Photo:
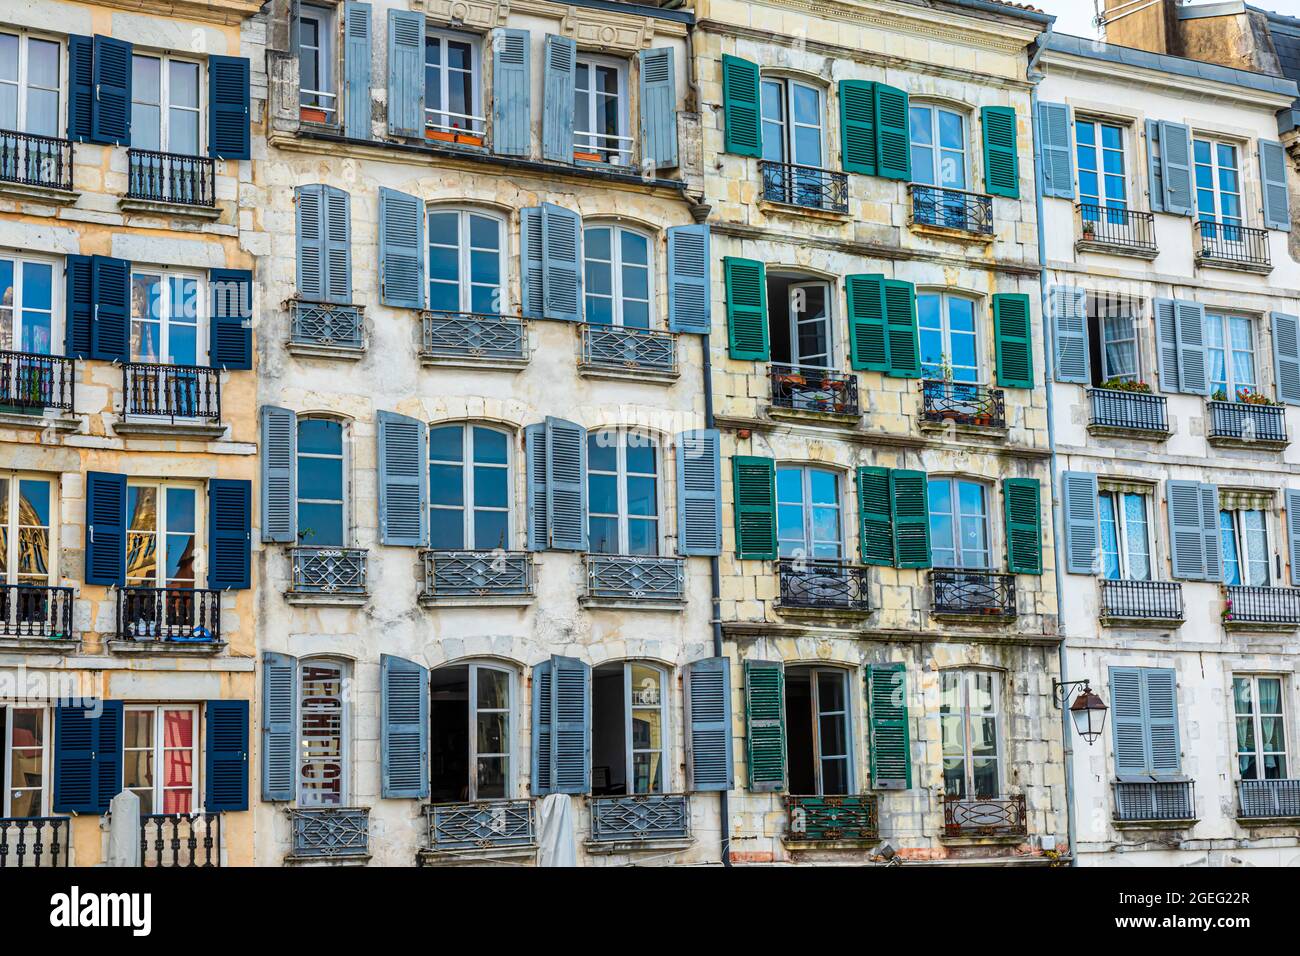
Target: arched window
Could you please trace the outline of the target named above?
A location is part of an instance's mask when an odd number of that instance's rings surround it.
[[[324,417],[300,417],[297,422],[297,526],[299,544],[311,546],[344,546],[346,529],[346,492],[344,426],[340,420]]]
[[[778,541],[782,558],[839,559],[843,554],[843,523],[841,515],[840,476],[836,471],[806,466],[782,465],[777,468]]]
[[[958,568],[976,570],[991,569],[990,529],[987,486],[982,481],[952,477],[931,477],[928,481],[928,498],[933,566],[937,568]]]
[[[659,484],[660,450],[654,438],[643,433],[604,428],[588,433],[588,478],[589,550],[594,553],[636,555],[658,555],[660,540],[660,491]]]
[[[665,710],[666,674],[662,668],[643,662],[627,661],[601,665],[592,670],[592,794],[599,795],[661,793],[665,791],[665,772],[667,731]]]
[[[348,801],[348,769],[350,758],[347,705],[344,689],[349,669],[345,661],[327,658],[307,658],[301,660],[299,669],[298,806],[306,807],[346,806]]]
[[[511,464],[513,441],[506,431],[482,425],[452,424],[431,427],[429,435],[430,545],[435,550],[480,550],[509,549],[512,541],[511,516],[512,489]]]
[[[652,325],[652,240],[641,232],[616,225],[595,225],[585,228],[583,249],[585,268],[585,316],[588,323],[647,329]]]
[[[513,794],[514,674],[503,666],[483,662],[439,667],[431,672],[431,800],[436,803],[508,798]]]
[[[785,698],[787,741],[788,792],[797,795],[847,794],[853,791],[851,743],[853,739],[848,670],[833,667],[791,666],[785,669]]]
[[[428,306],[431,311],[500,314],[504,308],[503,276],[505,267],[504,221],[497,215],[479,210],[468,210],[433,207],[428,210]]]

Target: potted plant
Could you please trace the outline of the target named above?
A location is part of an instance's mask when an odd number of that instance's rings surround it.
[[[1237,394],[1236,401],[1243,404],[1269,406],[1276,406],[1281,404],[1271,399],[1254,389],[1247,387],[1237,389]]]
[[[1095,238],[1096,224],[1094,220],[1085,219],[1082,223],[1082,238],[1086,241],[1091,241]]]
[[[1110,390],[1141,394],[1151,394],[1151,388],[1149,384],[1141,380],[1119,377],[1113,377],[1103,382],[1099,387],[1104,390]]]

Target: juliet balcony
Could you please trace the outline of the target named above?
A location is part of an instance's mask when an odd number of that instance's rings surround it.
[[[609,605],[632,608],[655,608],[676,609],[681,607],[685,598],[685,559],[679,557],[637,556],[589,553],[584,556],[586,575],[586,595],[581,599],[584,604]]]
[[[1266,274],[1272,271],[1269,234],[1265,229],[1197,220],[1194,224],[1195,238],[1195,257],[1198,265],[1208,265],[1220,268]]]
[[[1026,800],[1023,794],[1003,799],[981,798],[973,799],[952,797],[945,795],[943,799],[944,825],[945,835],[952,837],[975,837],[1024,836],[1027,832]]]
[[[1289,444],[1284,406],[1249,402],[1220,401],[1212,399],[1206,403],[1207,425],[1207,443],[1219,447],[1255,447],[1268,450],[1281,450]]]
[[[814,367],[772,364],[769,368],[772,408],[779,414],[784,411],[822,415],[846,422],[857,419],[861,412],[857,376],[852,373],[842,373]]]
[[[1178,626],[1184,621],[1182,585],[1178,582],[1129,580],[1103,580],[1099,582],[1100,606],[1099,621],[1104,625],[1129,625]]]
[[[0,817],[0,869],[45,868],[65,867],[69,865],[71,817],[62,816],[46,817]]]
[[[0,413],[7,412],[36,416],[52,411],[65,416],[74,408],[75,359],[43,354],[12,351],[0,351]]]
[[[284,302],[290,318],[290,334],[288,345],[290,351],[301,355],[350,359],[360,358],[366,347],[363,306],[292,299]]]
[[[116,652],[182,651],[187,650],[198,653],[215,653],[224,645],[221,636],[221,594],[220,590],[189,588],[122,587],[118,589],[118,609],[116,631],[109,643],[110,649]]]
[[[848,177],[846,173],[827,169],[767,160],[758,160],[763,200],[782,205],[841,214],[848,213]]]
[[[124,204],[127,209],[156,210],[174,207],[182,211],[191,211],[204,218],[215,218],[217,214],[215,196],[215,163],[211,157],[168,153],[132,148],[128,150],[128,186]]]
[[[461,312],[424,311],[421,315],[421,335],[420,358],[423,363],[433,365],[480,365],[513,368],[523,367],[529,360],[529,344],[526,321],[514,316]]]
[[[69,641],[73,639],[73,613],[74,593],[73,588],[27,585],[0,585],[0,640],[33,641]]]
[[[785,840],[787,844],[811,846],[845,844],[864,846],[875,843],[879,838],[879,800],[874,794],[815,796],[789,795],[785,799],[788,816]]]
[[[286,596],[290,603],[312,603],[354,605],[364,604],[368,596],[368,553],[366,549],[335,547],[300,546],[288,548],[291,566],[291,581]]]
[[[620,375],[663,380],[674,380],[679,376],[677,334],[670,332],[599,324],[583,323],[581,327],[579,369],[589,374],[615,373]]]
[[[1193,781],[1146,781],[1124,782],[1115,781],[1113,785],[1114,803],[1114,820],[1119,823],[1165,825],[1174,825],[1193,822],[1195,818],[1195,806],[1194,785]]]
[[[215,868],[221,866],[221,813],[195,813],[142,814],[140,820],[141,865],[145,867],[176,868]]]
[[[1300,588],[1240,586],[1232,585],[1223,587],[1224,597],[1222,616],[1224,627],[1229,630],[1268,630],[1289,631],[1300,627]]]
[[[864,615],[871,611],[869,588],[870,579],[867,567],[831,560],[783,558],[778,562],[779,592],[779,606],[782,611],[810,611],[843,612]]]
[[[654,841],[683,841],[690,837],[689,795],[678,793],[674,794],[646,794],[615,796],[593,796],[589,798],[591,844],[603,844],[648,843]]]
[[[140,430],[154,430],[160,426],[185,431],[193,430],[205,434],[220,434],[224,429],[222,425],[220,371],[211,367],[144,363],[128,363],[123,366],[123,420],[115,425],[115,430],[123,433]]]
[[[1076,203],[1079,233],[1075,244],[1076,252],[1091,251],[1151,260],[1158,256],[1153,213],[1088,203]]]
[[[1166,397],[1145,392],[1127,391],[1119,389],[1089,388],[1087,392],[1090,413],[1088,429],[1090,433],[1162,441],[1170,436]]]
[[[369,807],[320,807],[316,808],[288,808],[291,830],[291,852],[285,861],[291,863],[305,863],[325,861],[352,862],[363,862],[369,858]]]
[[[909,187],[911,201],[910,226],[926,229],[951,231],[982,239],[991,239],[994,231],[992,196],[956,189],[913,183]]]
[[[73,163],[74,145],[70,140],[0,129],[0,184],[10,184],[31,190],[50,191],[71,194],[73,189]],[[71,195],[63,201],[70,201]]]
[[[931,571],[932,602],[931,613],[937,616],[973,621],[1001,622],[1015,618],[1017,614],[1015,575],[989,571],[937,568]]]
[[[531,553],[502,551],[427,550],[421,553],[423,568],[423,588],[420,595],[421,602],[426,604],[449,603],[526,603],[531,600],[534,590],[534,567]]]
[[[526,857],[535,853],[537,842],[535,803],[531,798],[454,803],[428,804],[423,807],[425,819],[425,842],[417,860],[422,864],[448,858],[472,856],[489,857],[515,856]]]
[[[1300,819],[1300,779],[1266,779],[1262,780],[1238,780],[1238,820],[1291,820]]]
[[[967,428],[994,432],[1006,430],[1005,393],[1000,389],[981,385],[935,380],[924,380],[921,386],[922,394],[921,421],[924,426],[942,427],[949,423]]]

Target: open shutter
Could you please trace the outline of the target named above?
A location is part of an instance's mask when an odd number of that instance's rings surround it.
[[[343,121],[345,133],[349,138],[367,140],[372,138],[372,93],[371,88],[372,66],[372,29],[373,15],[371,3],[348,0],[344,5],[344,84]]]
[[[546,660],[534,665],[532,680],[532,720],[531,765],[532,774],[531,795],[537,796],[553,793],[553,770],[552,763],[554,744],[553,721],[553,660]]]
[[[541,234],[544,318],[576,322],[582,321],[583,313],[582,286],[582,221],[578,213],[550,203],[544,203],[541,208]]]
[[[860,173],[873,176],[877,174],[877,164],[876,124],[874,82],[858,80],[841,80],[838,86],[842,143],[841,148],[841,167],[844,172]]]
[[[679,529],[679,554],[692,556],[720,556],[722,538],[721,517],[720,433],[716,428],[682,432],[678,437],[677,462]]]
[[[929,568],[932,562],[928,505],[928,480],[925,472],[912,470],[895,469],[890,472],[890,497],[893,510],[894,562],[898,568]]]
[[[556,550],[586,551],[588,546],[587,482],[587,433],[581,426],[563,419],[548,417],[545,422],[546,470],[546,511],[548,519],[548,546]]]
[[[695,792],[731,790],[733,783],[733,758],[730,677],[730,657],[713,657],[688,663],[685,672],[687,790]]]
[[[710,244],[710,232],[707,224],[668,227],[667,232],[668,319],[670,331],[708,335],[711,331]]]
[[[96,758],[96,750],[98,743],[99,701],[87,697],[54,707],[54,745],[52,809],[57,813],[98,813]]]
[[[1071,108],[1068,104],[1040,102],[1038,106],[1038,131],[1040,147],[1043,194],[1048,197],[1075,199],[1072,136],[1072,119]]]
[[[553,793],[581,794],[590,792],[591,740],[591,674],[589,665],[576,659],[552,655],[553,691],[552,729],[553,735]]]
[[[209,700],[205,706],[205,787],[204,810],[209,813],[232,811],[245,811],[249,809],[249,702],[245,700]]]
[[[326,300],[325,283],[326,266],[324,211],[325,202],[324,197],[325,186],[316,184],[295,187],[296,203],[297,283],[298,295],[304,300],[318,302]]]
[[[520,210],[521,233],[520,256],[521,311],[525,318],[540,319],[544,317],[545,300],[544,261],[542,241],[542,212],[540,207],[527,207]]]
[[[229,479],[210,479],[208,483],[208,514],[209,548],[208,587],[215,589],[246,589],[250,587],[251,537],[251,482],[247,480]]]
[[[1199,488],[1201,511],[1205,575],[1206,581],[1222,582],[1224,575],[1221,548],[1221,534],[1219,520],[1219,497],[1217,485],[1202,482]]]
[[[1170,532],[1170,541],[1173,577],[1191,580],[1205,580],[1206,575],[1200,483],[1195,481],[1170,479],[1165,482]]]
[[[424,55],[425,19],[423,14],[405,10],[388,10],[388,130],[391,135],[424,138]]]
[[[1287,231],[1291,229],[1287,172],[1287,158],[1285,148],[1280,142],[1259,140],[1259,153],[1263,199],[1263,217],[1266,228]]]
[[[998,384],[1003,387],[1034,388],[1032,328],[1030,314],[1030,300],[1027,294],[995,294],[993,298],[996,350],[996,372]]]
[[[1285,493],[1286,521],[1291,578],[1292,585],[1300,585],[1300,490],[1288,488]]]
[[[429,797],[429,672],[427,668],[404,658],[383,654],[381,658],[381,741],[382,797],[423,799]]]
[[[875,789],[905,790],[911,788],[911,769],[906,692],[906,665],[902,663],[874,664],[868,666],[871,787]]]
[[[266,542],[292,543],[296,541],[296,416],[292,410],[273,406],[262,406],[261,411],[260,433],[261,441],[261,504],[262,540]]]
[[[764,264],[758,261],[726,256],[723,260],[730,357],[740,360],[767,361],[770,355],[767,322],[766,285]]]
[[[1069,573],[1088,575],[1097,574],[1100,564],[1100,542],[1097,475],[1091,473],[1067,471],[1061,477],[1061,498],[1065,531],[1066,568]]]
[[[1086,384],[1090,382],[1090,367],[1087,334],[1086,291],[1078,288],[1057,286],[1051,289],[1050,302],[1055,335],[1055,376],[1057,381]]]
[[[1145,123],[1146,137],[1146,154],[1148,173],[1148,195],[1151,212],[1165,212],[1162,162],[1159,153],[1159,122],[1149,119]]]
[[[909,99],[906,91],[875,82],[873,89],[876,126],[876,174],[882,177],[911,182],[911,157],[909,123]]]
[[[90,141],[92,137],[92,121],[94,97],[93,52],[93,37],[81,35],[69,35],[68,40],[68,102],[67,139],[80,142]]]
[[[857,488],[859,520],[860,553],[864,564],[880,566],[892,566],[895,560],[890,475],[890,470],[882,467],[864,466],[857,469]]]
[[[546,479],[546,426],[540,423],[526,426],[525,435],[526,479],[527,487],[527,548],[532,551],[546,550],[548,546],[548,531]]]
[[[575,141],[574,92],[576,65],[576,44],[572,38],[548,34],[544,43],[543,159],[568,163],[573,162]]]
[[[131,266],[128,261],[95,255],[91,262],[93,309],[91,344],[91,358],[126,363],[129,359],[130,287]]]
[[[674,50],[670,47],[640,51],[639,56],[640,92],[639,105],[643,163],[647,169],[676,167],[678,163],[677,125]]]
[[[889,367],[885,322],[884,276],[879,274],[854,274],[845,277],[849,326],[851,367],[856,370],[887,371]]]
[[[93,345],[93,318],[94,312],[92,256],[70,255],[65,259],[65,308],[66,318],[65,341],[65,356],[85,359],[90,357]]]
[[[296,657],[266,651],[263,655],[262,696],[260,703],[262,711],[261,770],[262,799],[268,801],[290,801],[294,799],[296,788],[298,686],[297,663]]]
[[[1016,111],[1012,107],[990,106],[982,108],[982,121],[984,144],[985,186],[988,194],[1012,198],[1019,198],[1019,176]]]
[[[919,378],[921,374],[919,351],[919,338],[915,288],[912,283],[899,280],[886,279],[883,290],[886,325],[886,340],[889,365],[886,374],[892,377]]]
[[[786,786],[786,759],[784,689],[784,668],[780,662],[749,660],[744,663],[745,679],[746,726],[746,760],[748,772],[749,788],[752,792],[782,791]]]
[[[132,44],[103,35],[95,35],[93,39],[93,59],[92,70],[94,89],[91,124],[92,141],[103,144],[130,145],[130,134],[132,91]]]
[[[1007,541],[1007,567],[1011,573],[1042,574],[1040,495],[1040,481],[1033,478],[1005,478],[1003,482],[1004,512]]]
[[[427,433],[425,424],[416,419],[381,410],[378,414],[379,493],[378,501],[381,542],[390,546],[423,547],[428,539],[428,465]]]
[[[530,36],[528,30],[497,28],[492,34],[493,113],[492,147],[495,154],[525,156],[530,155],[531,129]]]
[[[94,472],[86,473],[86,541],[85,580],[87,584],[122,586],[125,582],[125,546],[127,518],[126,479],[125,474]]]
[[[107,813],[111,800],[122,790],[123,776],[123,743],[124,717],[123,702],[119,700],[105,700],[101,702],[102,711],[94,729],[95,739],[94,772],[96,777],[95,812],[99,814]]]
[[[233,370],[252,370],[252,272],[247,270],[213,269],[209,273],[211,298],[209,362],[212,367]]]
[[[1179,215],[1193,215],[1194,201],[1192,181],[1192,147],[1189,127],[1184,125],[1161,121],[1160,126],[1161,179],[1164,190],[1163,206],[1166,212]]]
[[[209,134],[208,153],[214,158],[246,160],[251,158],[250,105],[250,62],[247,58],[213,55],[208,58]]]
[[[324,297],[327,302],[347,304],[352,302],[350,214],[350,196],[346,191],[333,187],[325,187],[323,196],[324,289]]]
[[[760,97],[760,73],[757,64],[725,53],[721,61],[722,79],[724,136],[724,151],[735,155],[762,157]]]
[[[1205,395],[1209,394],[1204,337],[1204,323],[1205,309],[1202,304],[1185,300],[1175,300],[1175,307],[1179,381],[1180,391],[1187,393]]]
[[[1286,404],[1300,405],[1300,317],[1274,312],[1270,315],[1276,387],[1276,399]]]
[[[1160,387],[1163,392],[1181,392],[1179,374],[1177,304],[1175,300],[1156,298],[1153,303],[1157,348],[1157,359]]]
[[[424,304],[424,205],[420,198],[381,186],[379,217],[379,260],[381,300],[383,304],[401,308],[420,309]]]
[[[1120,778],[1147,773],[1151,764],[1148,755],[1149,742],[1144,701],[1142,668],[1110,667],[1110,682],[1115,773]]]
[[[1176,677],[1174,669],[1160,668],[1141,668],[1150,756],[1149,772],[1154,776],[1172,776],[1178,774],[1181,765],[1176,700]]]
[[[777,556],[775,493],[775,464],[773,459],[748,456],[733,456],[733,471],[734,520],[736,535],[736,555],[737,559],[775,560]]]

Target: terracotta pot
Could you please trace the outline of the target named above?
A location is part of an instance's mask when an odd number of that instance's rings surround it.
[[[455,134],[447,131],[426,129],[425,134],[427,139],[443,142],[456,142]]]
[[[484,140],[481,135],[473,134],[458,133],[456,136],[456,142],[463,145],[484,146]]]
[[[595,153],[575,151],[573,155],[575,160],[582,160],[594,162],[602,162],[603,158],[599,153]]]
[[[300,107],[300,120],[304,122],[323,123],[327,123],[327,113],[322,109],[311,107]]]

